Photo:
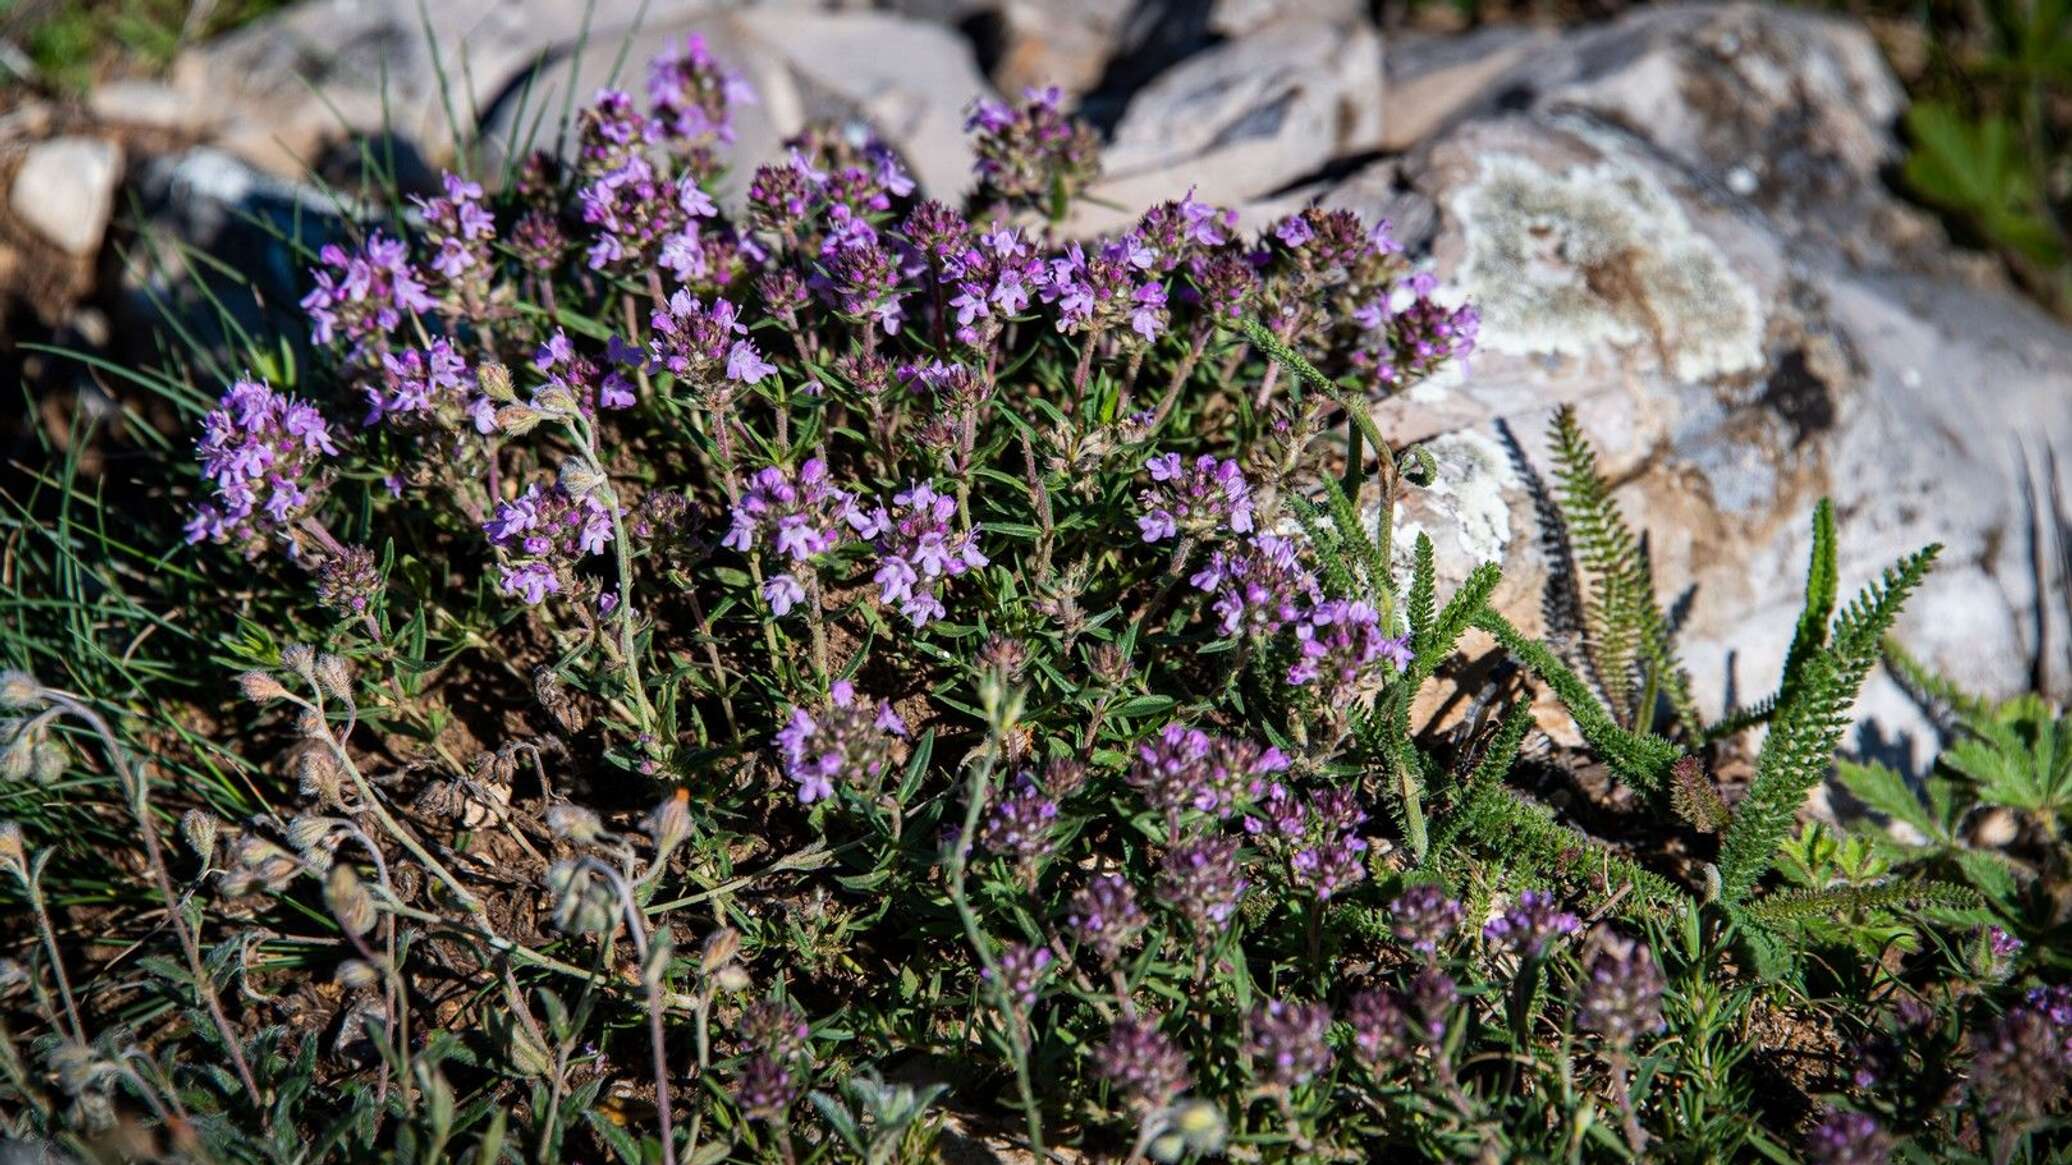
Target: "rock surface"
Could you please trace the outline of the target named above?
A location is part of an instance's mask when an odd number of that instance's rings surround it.
[[[9,207],[15,218],[45,240],[71,256],[91,256],[99,249],[112,213],[115,193],[122,174],[122,148],[113,142],[92,137],[70,136],[41,141],[27,148],[9,189]]]

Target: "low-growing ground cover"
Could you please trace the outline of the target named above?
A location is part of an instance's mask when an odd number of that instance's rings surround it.
[[[1791,656],[1770,698],[1709,723],[1692,700],[1646,560],[1571,416],[1551,414],[1550,530],[1573,558],[1555,641],[1529,639],[1491,605],[1502,562],[1442,595],[1429,539],[1396,540],[1395,501],[1436,482],[1433,458],[1376,430],[1367,402],[1469,367],[1478,324],[1374,222],[1312,208],[1250,232],[1182,190],[1120,236],[1070,242],[1053,228],[1093,173],[1093,138],[1047,92],[971,111],[979,188],[962,208],[921,198],[894,154],[848,128],[809,134],[783,160],[728,159],[729,110],[746,92],[695,40],[647,69],[648,115],[615,92],[570,115],[573,162],[528,152],[497,184],[454,174],[437,197],[369,199],[354,236],[309,256],[308,339],[242,334],[234,352],[173,346],[164,371],[104,369],[142,389],[125,452],[84,477],[76,455],[34,478],[11,529],[0,862],[12,905],[0,1082],[7,1131],[90,1155],[238,1160],[914,1160],[972,1150],[1103,1159],[2049,1160],[2060,1152],[2072,998],[2061,984],[2072,741],[2042,702],[1984,705],[1912,667],[1884,635],[1936,555],[1925,547],[1856,597],[1836,593],[1846,532],[1822,506]],[[1870,813],[1857,831],[1801,821],[1868,671],[1889,655],[1957,741],[1925,784],[1851,764],[1842,779]],[[160,436],[149,409],[190,417],[193,437]]]

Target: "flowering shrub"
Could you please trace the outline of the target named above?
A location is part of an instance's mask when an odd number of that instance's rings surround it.
[[[1314,206],[1248,230],[1186,190],[1109,236],[1071,237],[1062,223],[1097,174],[1098,143],[1049,90],[971,110],[975,190],[960,206],[922,196],[894,150],[859,133],[807,132],[778,160],[727,157],[745,85],[694,37],[650,65],[645,102],[606,91],[573,119],[574,153],[463,176],[313,257],[302,361],[259,353],[199,424],[177,595],[219,586],[236,612],[198,603],[197,660],[235,662],[243,708],[192,690],[116,716],[22,671],[5,680],[8,812],[0,856],[24,903],[20,960],[1,963],[36,1047],[5,1062],[10,1131],[88,1140],[128,1119],[201,1159],[928,1160],[943,1130],[1112,1159],[1884,1159],[1901,1141],[2003,1161],[2058,1150],[2072,1026],[2056,947],[2019,941],[2058,924],[1942,879],[1902,877],[1793,820],[1926,553],[1835,614],[1832,516],[1823,511],[1801,635],[1775,701],[1718,725],[1693,724],[1667,617],[1570,416],[1556,421],[1565,517],[1594,586],[1586,633],[1561,651],[1521,635],[1491,604],[1501,563],[1439,596],[1431,541],[1394,545],[1397,499],[1433,483],[1431,459],[1377,429],[1370,405],[1437,374],[1467,374],[1478,321],[1377,222]],[[152,882],[137,961],[65,947],[42,884],[51,868],[85,904],[56,789],[67,765],[99,774]],[[1630,800],[1614,845],[1554,813],[1589,767]],[[1541,737],[1521,672],[1568,712],[1583,747]],[[173,690],[176,669],[122,665],[107,690]],[[1479,633],[1518,668],[1456,668],[1467,633]],[[1755,773],[1730,806],[1713,767],[1752,754]],[[161,848],[154,800],[180,809],[184,853]],[[177,1009],[177,1029],[141,1042],[123,1023]],[[1767,719],[1760,752],[1735,733]],[[106,991],[73,991],[90,962]]]

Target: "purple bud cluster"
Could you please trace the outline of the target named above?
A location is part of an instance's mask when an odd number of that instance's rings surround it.
[[[1370,845],[1355,832],[1366,819],[1352,790],[1345,788],[1327,788],[1303,797],[1277,781],[1268,788],[1253,814],[1245,819],[1245,828],[1257,841],[1281,855],[1292,884],[1313,894],[1318,901],[1325,901],[1367,877],[1363,858]]]
[[[1223,460],[1204,454],[1188,465],[1177,452],[1151,457],[1145,464],[1154,484],[1141,495],[1143,514],[1136,519],[1144,542],[1153,543],[1181,536],[1218,536],[1226,531],[1241,534],[1252,531],[1254,514],[1250,486],[1234,460]]]
[[[1067,118],[1062,111],[1063,91],[1053,87],[1027,90],[1018,106],[983,99],[974,104],[965,123],[966,132],[974,134],[975,172],[980,181],[982,198],[1047,206],[1056,198],[1070,198],[1099,174],[1098,141],[1090,127]]]
[[[880,590],[880,602],[898,605],[901,613],[918,628],[947,614],[941,595],[947,581],[989,563],[978,547],[974,530],[954,528],[959,506],[955,497],[937,492],[930,483],[918,483],[895,495],[890,509],[878,507],[859,530],[874,543],[880,561],[873,577]]]
[[[810,1030],[803,1017],[787,1002],[759,1001],[745,1008],[737,1025],[738,1040],[746,1057],[736,1087],[736,1101],[744,1113],[752,1119],[780,1120],[803,1092],[798,1072],[811,1066]]]
[[[1984,1110],[2003,1128],[2020,1129],[2041,1120],[2064,1102],[2068,1080],[2072,1080],[2072,984],[2034,989],[1975,1040],[1971,1085]]]
[[[1026,775],[992,806],[978,839],[985,850],[1029,867],[1049,854],[1056,848],[1053,834],[1059,809],[1057,801]]]
[[[786,776],[797,785],[799,802],[807,804],[833,796],[836,781],[873,792],[897,761],[900,739],[909,734],[905,722],[883,701],[873,709],[859,701],[849,680],[834,681],[828,703],[817,715],[794,706],[787,725],[775,736]]]
[[[588,416],[600,409],[619,410],[631,408],[637,401],[635,382],[626,375],[626,369],[639,365],[641,354],[614,335],[608,343],[605,367],[579,353],[563,331],[559,330],[534,353],[534,367],[547,378],[535,400],[550,399],[548,390],[557,390]]]
[[[1395,898],[1389,908],[1391,930],[1395,937],[1429,959],[1459,925],[1464,915],[1462,903],[1448,896],[1438,885],[1426,883],[1408,887]]]
[[[1185,1054],[1160,1031],[1155,1016],[1132,1018],[1127,1016],[1116,1019],[1107,1038],[1093,1053],[1096,1072],[1132,1102],[1149,1112],[1164,1109],[1191,1086],[1192,1080]]]
[[[549,594],[559,594],[573,582],[573,568],[585,556],[602,553],[614,539],[610,511],[595,495],[574,496],[559,483],[544,490],[536,483],[513,501],[501,502],[482,527],[492,546],[504,552],[499,587],[504,593],[517,596],[527,605],[538,605]]]
[[[649,63],[645,88],[650,110],[662,133],[676,142],[696,147],[733,143],[732,108],[756,102],[752,88],[736,74],[722,66],[710,52],[702,34],[689,34],[678,46],[668,46]]]
[[[1385,1071],[1412,1051],[1409,1022],[1401,999],[1395,992],[1384,988],[1363,991],[1353,996],[1347,1007],[1347,1018],[1352,1030],[1352,1043],[1355,1059],[1370,1070]]]
[[[1156,896],[1162,902],[1176,910],[1192,924],[1198,937],[1206,941],[1231,919],[1249,886],[1239,859],[1239,842],[1232,838],[1209,835],[1171,849],[1164,858],[1156,885]]]
[[[1255,1060],[1255,1068],[1271,1088],[1286,1089],[1297,1087],[1329,1069],[1333,1056],[1326,1039],[1333,1017],[1325,1005],[1271,999],[1253,1010],[1245,1023],[1245,1052]]]
[[[1081,945],[1094,950],[1104,967],[1114,965],[1125,950],[1134,944],[1149,921],[1138,904],[1134,887],[1118,874],[1097,875],[1071,897],[1066,918],[1067,929]]]
[[[1867,1114],[1831,1109],[1807,1136],[1805,1157],[1809,1165],[1886,1165],[1894,1146],[1891,1138],[1876,1119]]]
[[[1265,792],[1270,776],[1287,770],[1288,760],[1277,748],[1260,746],[1248,740],[1223,737],[1181,724],[1169,724],[1154,738],[1138,746],[1138,759],[1129,771],[1126,779],[1144,798],[1149,807],[1166,813],[1171,836],[1177,837],[1181,815],[1190,809],[1220,821]]]
[[[1484,939],[1491,947],[1529,959],[1542,958],[1557,939],[1577,931],[1581,927],[1580,919],[1572,913],[1560,910],[1552,895],[1539,890],[1526,890],[1520,894],[1511,908],[1486,924],[1483,931]]]
[[[362,424],[371,427],[382,423],[394,428],[417,430],[459,427],[464,421],[483,434],[495,431],[495,406],[486,398],[470,392],[474,382],[466,362],[445,338],[435,338],[428,348],[386,352],[380,356],[380,377],[361,381],[361,388],[369,407]]]
[[[437,307],[416,268],[411,264],[407,245],[375,230],[355,252],[334,243],[319,251],[320,266],[311,272],[314,287],[299,303],[312,322],[312,341],[321,346],[343,338],[352,357],[357,360],[371,344],[382,345],[410,314],[431,312]]]
[[[185,528],[187,540],[238,544],[248,553],[256,553],[271,534],[284,532],[315,506],[324,488],[324,459],[339,452],[325,420],[315,407],[257,381],[240,380],[232,384],[204,420],[196,452],[215,499],[198,504]]]
[[[1019,1012],[1026,1013],[1036,1004],[1043,979],[1047,977],[1053,957],[1049,949],[1011,942],[1003,945],[993,967],[983,974],[987,981],[997,984],[1007,997],[1009,1004]]]
[[[1263,532],[1212,549],[1205,565],[1190,578],[1192,586],[1214,596],[1212,606],[1218,615],[1223,634],[1231,636],[1268,637],[1303,618],[1306,610],[1321,598],[1315,575],[1302,563],[1295,540]]]
[[[1286,676],[1291,685],[1313,687],[1318,700],[1327,706],[1344,707],[1369,700],[1390,679],[1407,669],[1412,658],[1407,638],[1386,635],[1375,607],[1365,601],[1333,599],[1319,604],[1296,627],[1299,655]]]
[[[1600,1034],[1611,1047],[1623,1049],[1631,1046],[1640,1036],[1661,1030],[1665,1026],[1660,1003],[1666,984],[1646,945],[1611,939],[1588,964],[1577,1006],[1576,1021],[1579,1028]]]
[[[1480,312],[1469,303],[1447,308],[1433,300],[1437,280],[1428,272],[1419,272],[1405,280],[1387,296],[1379,296],[1352,313],[1352,320],[1370,334],[1371,342],[1353,352],[1352,363],[1371,372],[1377,388],[1384,392],[1393,391],[1430,375],[1449,361],[1464,361],[1471,355],[1479,335]]]

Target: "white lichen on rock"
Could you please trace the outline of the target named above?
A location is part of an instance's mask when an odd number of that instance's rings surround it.
[[[1694,228],[1678,202],[1648,171],[1615,157],[1558,174],[1516,154],[1496,154],[1480,160],[1477,176],[1450,193],[1447,204],[1462,233],[1465,251],[1455,280],[1483,312],[1481,348],[1510,354],[1584,356],[1603,346],[1651,348],[1671,375],[1689,383],[1753,370],[1762,366],[1764,321],[1755,289],[1735,273],[1718,247]]]
[[[1513,515],[1506,493],[1519,487],[1518,477],[1504,449],[1493,439],[1477,430],[1458,430],[1423,442],[1438,468],[1431,486],[1413,490],[1396,514],[1393,548],[1398,567],[1407,570],[1417,535],[1422,532],[1432,537],[1439,559],[1461,572],[1485,562],[1503,562],[1513,534]]]

